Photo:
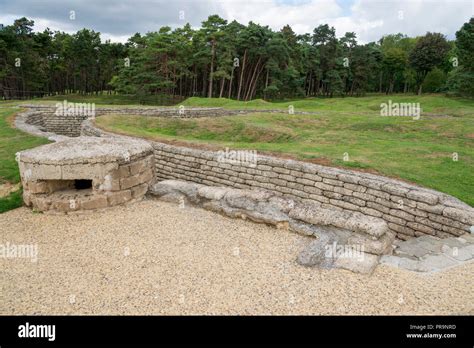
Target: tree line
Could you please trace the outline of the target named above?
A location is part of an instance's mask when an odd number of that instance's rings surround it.
[[[87,94],[100,93],[120,93],[143,97],[153,95],[219,97],[247,100],[255,98],[276,99],[317,96],[357,96],[372,92],[385,93],[405,93],[444,92],[474,97],[474,17],[456,32],[456,39],[451,42],[438,32],[412,38],[402,34],[386,35],[376,42],[361,45],[352,31],[338,38],[333,27],[320,25],[310,34],[297,35],[288,24],[278,32],[250,21],[247,26],[234,21],[229,23],[217,15],[211,15],[197,30],[188,24],[175,29],[166,26],[145,35],[135,34],[124,44],[101,40],[100,33],[85,28],[73,34],[46,29],[42,32],[33,32],[34,21],[22,18],[0,29],[0,91],[4,99],[75,93]]]

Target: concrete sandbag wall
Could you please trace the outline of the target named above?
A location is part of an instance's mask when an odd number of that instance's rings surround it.
[[[154,142],[156,174],[157,180],[178,179],[213,186],[219,185],[236,188],[247,189],[251,188],[271,190],[288,197],[319,202],[325,207],[360,212],[367,215],[381,218],[387,221],[389,227],[401,240],[426,234],[440,237],[459,236],[469,231],[474,223],[474,209],[468,205],[453,197],[442,193],[377,175],[329,167],[297,161],[258,155],[255,165],[235,164],[220,160],[217,152],[175,146]]]

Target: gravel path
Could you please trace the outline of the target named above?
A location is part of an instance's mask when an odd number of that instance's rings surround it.
[[[421,275],[383,265],[378,267],[372,276],[360,275],[342,270],[322,270],[305,268],[296,264],[295,259],[298,253],[308,241],[307,237],[242,220],[235,220],[205,211],[152,200],[85,215],[65,216],[42,215],[23,208],[0,215],[0,245],[38,244],[38,262],[23,258],[0,258],[0,314],[474,314],[474,262],[432,275]]]

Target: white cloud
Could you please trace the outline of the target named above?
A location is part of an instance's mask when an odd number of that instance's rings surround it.
[[[341,15],[344,11],[339,2],[331,0],[314,0],[301,4],[281,4],[274,0],[270,0],[262,2],[250,1],[243,3],[231,1],[223,4],[224,13],[229,17],[233,17],[241,22],[246,23],[251,20],[260,24],[268,25],[276,31],[286,24],[290,24],[297,33],[311,32],[317,25],[326,23],[335,27],[338,36],[342,36],[346,32],[355,32],[360,41],[366,42],[379,40],[383,35],[401,32],[410,36],[422,35],[429,31],[441,32],[451,38],[464,22],[468,21],[473,14],[474,1],[470,0],[377,0],[356,0],[351,7],[348,15]]]
[[[274,0],[260,1],[256,0],[250,1],[224,1],[221,6],[222,10],[221,17],[232,20],[235,19],[240,22],[246,24],[250,21],[263,25],[267,25],[277,31],[287,24],[288,24],[298,33],[312,32],[318,19],[340,16],[343,10],[336,0],[314,0],[304,3],[298,3],[289,4],[279,3]]]
[[[461,26],[465,22],[472,16],[472,0],[415,0],[385,1],[357,0],[352,7],[350,19],[353,23],[355,30],[363,41],[374,41],[379,39],[383,35],[400,32],[412,36],[424,35],[428,31],[440,32],[454,39],[454,34]],[[373,29],[364,29],[364,24],[382,20],[383,24]]]
[[[0,23],[11,24],[15,18],[26,16],[35,20],[35,30],[42,30],[48,27],[54,30],[73,32],[85,27],[101,32],[103,38],[124,42],[136,32],[144,33],[157,30],[160,26],[168,25],[172,27],[180,26],[187,22],[196,27],[211,14],[217,14],[230,21],[234,19],[244,24],[252,21],[278,30],[288,23],[296,33],[311,33],[317,25],[327,23],[335,27],[338,36],[342,36],[345,32],[354,31],[361,42],[375,41],[388,34],[401,32],[410,36],[422,35],[429,31],[441,32],[452,39],[456,31],[473,15],[474,1],[470,0],[355,0],[350,9],[340,0],[201,0],[197,1],[181,0],[171,2],[164,0],[116,0],[112,1],[82,0],[73,0],[66,2],[58,0],[42,0],[41,3],[35,1],[19,0],[14,1],[0,0]],[[68,15],[71,8],[77,11],[76,21],[69,20]],[[179,20],[179,11],[184,11],[185,21]]]

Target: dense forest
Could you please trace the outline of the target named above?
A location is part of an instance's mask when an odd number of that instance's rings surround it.
[[[315,96],[327,96],[362,95],[369,92],[400,93],[443,92],[474,97],[474,17],[460,28],[454,41],[447,40],[441,33],[431,33],[413,38],[400,34],[384,36],[377,42],[358,44],[355,33],[347,33],[338,39],[334,28],[324,25],[317,26],[311,34],[297,35],[288,24],[279,31],[250,22],[247,26],[234,21],[230,23],[216,15],[211,15],[198,30],[187,24],[179,28],[161,27],[159,31],[133,35],[125,44],[100,41],[100,33],[85,28],[74,34],[48,31],[33,32],[34,22],[24,17],[0,29],[0,92],[4,99],[75,93],[89,94],[98,93],[117,93],[141,96],[157,95],[180,96],[223,97],[245,100],[254,98],[275,99]]]

